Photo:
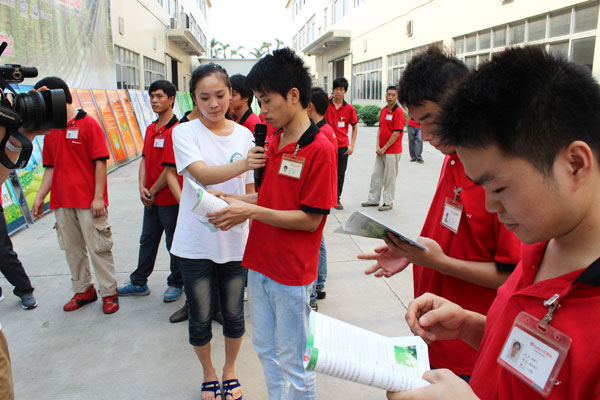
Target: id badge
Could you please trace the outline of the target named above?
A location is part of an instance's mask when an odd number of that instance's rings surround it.
[[[154,145],[155,148],[164,148],[164,146],[165,138],[155,138]]]
[[[386,120],[391,121],[393,116],[392,114],[388,114],[387,116],[386,114]]]
[[[78,139],[78,128],[74,128],[70,129],[67,129],[66,138],[69,139],[74,139],[74,140]]]
[[[345,126],[345,121],[338,121],[337,125],[339,129],[340,128],[344,128]]]
[[[550,325],[540,326],[540,320],[522,310],[517,316],[507,339],[497,360],[500,365],[544,397],[548,397],[557,379],[558,374],[566,358],[572,342],[570,337]]]
[[[305,157],[299,157],[287,154],[283,154],[282,160],[278,174],[297,179],[301,178],[302,173],[305,161]]]
[[[463,210],[463,205],[459,201],[449,198],[445,198],[445,204],[441,222],[441,225],[451,230],[452,232],[457,233],[459,225]]]

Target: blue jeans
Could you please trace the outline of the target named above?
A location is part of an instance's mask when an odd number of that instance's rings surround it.
[[[409,125],[408,128],[408,133],[409,151],[411,160],[422,160],[422,152],[423,144],[421,134],[421,128],[414,127]]]
[[[130,282],[135,285],[142,286],[146,284],[154,268],[156,257],[163,231],[165,232],[166,246],[169,253],[170,251],[176,224],[179,206],[178,204],[169,206],[153,206],[149,209],[144,207],[144,212],[142,232],[140,239],[139,255],[137,268],[130,274]],[[170,267],[170,274],[167,279],[167,285],[182,288],[183,282],[180,270],[173,256],[171,254]]]
[[[253,344],[261,361],[265,375],[270,400],[316,400],[316,378],[314,372],[305,370],[303,364],[303,355],[307,344],[308,324],[310,311],[309,300],[312,283],[304,286],[289,286],[280,284],[258,272],[249,269],[248,276],[248,291],[251,321],[253,330]]]
[[[247,280],[247,269],[241,266],[241,261],[235,261],[222,264],[218,264],[206,259],[190,259],[175,257],[178,263],[182,273],[189,311],[189,343],[194,346],[202,346],[210,342],[212,338],[212,318],[215,307],[213,292],[215,279],[218,279],[221,310],[223,321],[223,336],[230,338],[241,338],[245,332],[245,328],[243,298],[244,290]]]
[[[325,243],[323,235],[320,246],[318,262],[318,276],[313,286],[310,299],[311,304],[317,301],[316,297],[317,295],[317,290],[322,290],[325,288],[325,284],[327,276],[327,255]]]

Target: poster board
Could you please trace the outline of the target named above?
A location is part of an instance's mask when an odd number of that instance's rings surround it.
[[[106,90],[106,94],[120,133],[124,145],[129,159],[132,160],[140,156],[143,148],[137,148],[130,128],[118,95],[116,90]]]
[[[2,206],[4,210],[4,216],[7,226],[8,233],[11,234],[27,225],[27,223],[20,206],[19,206],[11,181],[7,179],[1,186]]]
[[[142,107],[141,106],[139,98],[138,98],[136,90],[128,89],[127,91],[130,102],[135,114],[136,119],[137,119],[141,134],[142,134],[142,140],[145,136],[145,133],[149,124],[146,122]]]
[[[44,164],[43,163],[43,152],[44,142],[45,136],[38,136],[35,138],[35,142],[36,140],[41,153],[40,156],[40,163]],[[50,191],[45,198],[44,201],[44,213],[49,212],[50,208],[49,207],[50,203],[51,193]]]
[[[122,90],[117,90],[117,94],[124,112],[133,136],[134,141],[139,152],[141,154],[143,150],[143,136],[139,126],[131,103],[125,90],[121,89]]]
[[[76,91],[82,108],[85,112],[97,121],[100,125],[105,130],[103,123],[100,117],[95,104],[93,97],[91,93],[88,89],[77,89]],[[107,172],[114,170],[117,166],[114,159],[111,146],[107,146],[109,147],[109,160],[107,160]]]
[[[105,133],[107,137],[109,146],[112,150],[115,159],[115,163],[119,166],[125,164],[129,161],[128,156],[119,133],[117,123],[112,113],[106,92],[101,89],[93,89],[91,90],[99,113],[102,119]]]
[[[43,176],[45,169],[43,166],[42,155],[42,150],[38,141],[33,139],[32,143],[33,147],[31,156],[29,161],[25,168],[17,170],[17,175],[26,200],[27,205],[31,211],[37,194],[37,193],[41,185]],[[45,203],[49,201],[49,196],[46,196]]]
[[[153,111],[150,104],[149,95],[146,97],[147,93],[141,90],[137,90],[136,93],[139,100],[140,106],[142,110],[146,124],[149,125],[158,118]]]
[[[176,97],[176,103],[181,111],[181,115],[179,115],[179,118],[183,117],[183,116],[186,112],[191,110],[193,106],[189,93],[185,92],[177,92]],[[188,100],[189,97],[189,102]]]
[[[83,109],[80,101],[79,100],[76,89],[70,88],[70,92],[72,97],[72,106],[77,109]]]

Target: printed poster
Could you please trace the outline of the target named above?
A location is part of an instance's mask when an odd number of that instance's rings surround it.
[[[115,119],[129,159],[132,160],[141,154],[142,148],[137,148],[130,128],[118,95],[116,90],[107,90],[106,92],[113,115]]]
[[[157,118],[156,114],[153,111],[150,102],[149,95],[146,91],[138,90],[136,91],[147,125],[149,125],[154,122]]]
[[[142,107],[139,99],[137,95],[136,90],[128,89],[127,91],[130,100],[130,104],[133,108],[137,120],[139,125],[140,131],[142,135],[142,138],[144,138],[147,127],[150,124],[146,122]]]
[[[2,206],[4,210],[4,217],[7,225],[8,233],[10,234],[27,225],[26,221],[20,206],[19,205],[10,179],[8,179],[3,183],[2,183],[0,191],[2,199]]]
[[[37,136],[35,139],[40,150],[41,154],[41,156],[43,156],[43,152],[44,142],[45,136]],[[49,210],[49,205],[51,196],[51,192],[49,192],[45,198],[44,201],[44,212],[48,212]],[[39,159],[43,160],[43,157]]]
[[[143,136],[138,125],[131,102],[130,102],[126,91],[122,89],[117,90],[117,94],[124,112],[133,136],[135,144],[139,154],[141,154],[143,150]]]
[[[17,175],[26,200],[26,202],[30,210],[33,208],[34,201],[41,184],[45,168],[43,167],[42,156],[42,150],[38,141],[34,139],[32,153],[28,163],[23,169],[17,170]],[[49,196],[44,200],[49,201]]]
[[[77,93],[82,109],[89,115],[97,121],[106,133],[106,129],[100,117],[93,99],[91,92],[87,89],[76,89]],[[117,166],[115,162],[111,146],[109,144],[109,160],[107,160],[107,171],[109,172],[115,169]]]
[[[176,103],[180,110],[181,110],[181,115],[178,117],[183,117],[186,112],[191,110],[192,108],[189,104],[187,98],[189,97],[191,103],[191,98],[188,93],[184,92],[177,92],[176,97]]]
[[[77,89],[70,88],[70,92],[72,97],[72,106],[76,108],[77,109],[83,109],[78,97],[77,93]]]
[[[92,93],[98,110],[103,122],[105,133],[108,139],[108,143],[112,150],[117,165],[121,165],[128,162],[128,158],[127,153],[120,136],[116,121],[112,113],[105,90],[92,89]]]

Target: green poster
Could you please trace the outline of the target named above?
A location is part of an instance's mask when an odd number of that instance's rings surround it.
[[[6,180],[1,186],[2,205],[4,210],[4,216],[7,226],[9,234],[17,230],[22,227],[27,225],[21,209],[16,199],[13,187],[10,181]]]

